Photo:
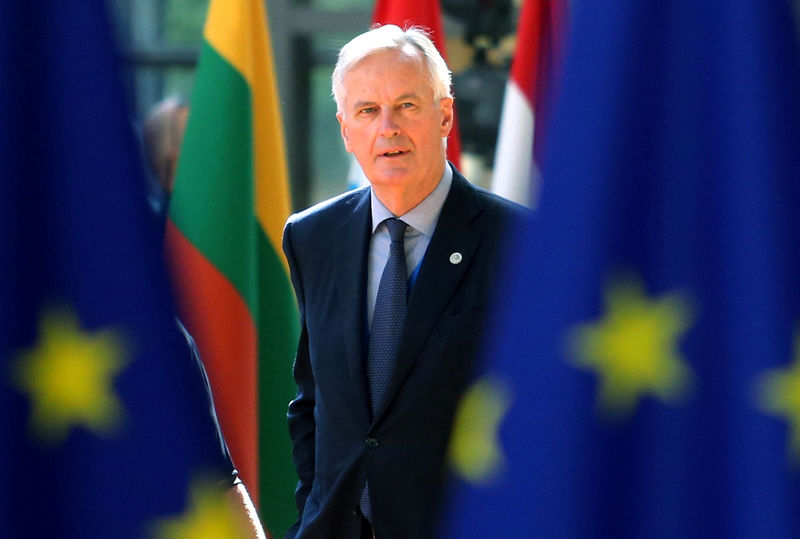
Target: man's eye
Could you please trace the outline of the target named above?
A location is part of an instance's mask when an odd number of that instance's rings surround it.
[[[405,102],[401,104],[400,107],[406,109],[415,107],[414,106],[414,104],[410,102]]]
[[[375,112],[377,110],[376,107],[366,107],[359,110],[360,115],[361,114],[371,114]]]

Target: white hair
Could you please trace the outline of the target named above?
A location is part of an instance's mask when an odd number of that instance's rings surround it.
[[[332,76],[332,92],[338,111],[342,113],[342,86],[345,75],[360,61],[373,54],[387,50],[397,50],[410,55],[419,53],[427,70],[435,102],[445,98],[451,98],[451,73],[444,60],[429,37],[426,31],[418,27],[410,27],[404,30],[395,25],[386,25],[374,28],[357,36],[342,47]]]

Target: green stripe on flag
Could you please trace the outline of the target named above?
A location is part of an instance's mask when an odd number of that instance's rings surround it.
[[[296,350],[299,326],[295,297],[278,254],[260,227],[258,238],[259,248],[260,310],[258,323],[259,339],[259,428],[260,510],[264,522],[277,537],[282,537],[296,518],[297,512],[293,495],[297,480],[292,458],[292,446],[288,432],[286,416],[288,403],[295,395],[295,387],[291,374],[292,361]]]

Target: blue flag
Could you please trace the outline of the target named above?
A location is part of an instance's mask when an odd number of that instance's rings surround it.
[[[49,2],[5,1],[0,8],[0,180],[0,455],[0,535],[7,537],[76,537],[87,538],[173,536],[191,528],[197,505],[213,499],[203,516],[225,508],[213,488],[231,472],[223,469],[201,377],[175,321],[158,245],[159,231],[147,211],[143,173],[124,99],[103,0]]]
[[[546,146],[542,197],[535,223],[525,232],[510,265],[504,303],[487,346],[485,369],[465,398],[454,433],[453,458],[458,477],[445,515],[443,537],[650,538],[787,538],[800,536],[800,62],[791,1],[717,0],[657,3],[632,0],[576,2],[563,80]]]

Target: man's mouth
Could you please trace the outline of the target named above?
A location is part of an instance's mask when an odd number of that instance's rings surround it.
[[[380,156],[385,157],[391,158],[393,157],[397,157],[403,155],[408,152],[401,150],[397,150],[393,151],[385,152]]]

